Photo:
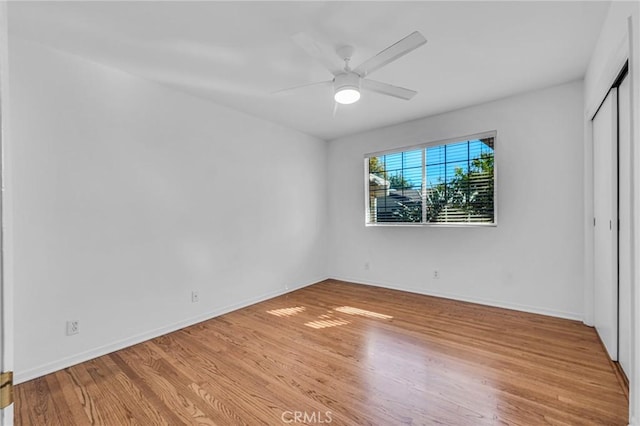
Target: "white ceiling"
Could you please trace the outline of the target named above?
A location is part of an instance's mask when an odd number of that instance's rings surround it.
[[[495,2],[209,2],[161,1],[113,2],[10,2],[9,7],[9,34],[49,45],[216,102],[324,139],[330,139],[382,126],[440,113],[534,89],[582,78],[610,2],[577,1]],[[330,46],[350,44],[357,48],[351,63],[356,65],[417,29],[428,39],[428,43],[373,74],[373,79],[419,91],[418,95],[409,102],[364,91],[361,101],[353,105],[339,106],[335,115],[331,87],[312,87],[277,95],[270,94],[278,89],[332,78],[331,74],[292,41],[292,34],[303,32]]]

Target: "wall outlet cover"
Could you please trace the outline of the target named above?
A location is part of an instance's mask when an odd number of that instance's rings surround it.
[[[79,333],[79,320],[68,320],[66,324],[66,334],[69,336],[74,335]]]

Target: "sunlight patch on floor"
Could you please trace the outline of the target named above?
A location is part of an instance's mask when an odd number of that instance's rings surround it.
[[[335,311],[351,315],[355,315],[367,317],[371,318],[384,319],[392,319],[393,316],[383,314],[361,309],[348,306],[336,307]]]
[[[306,326],[316,329],[319,329],[338,326],[349,324],[349,321],[339,319],[335,320],[319,320],[305,323],[305,327]]]
[[[272,310],[267,311],[267,313],[280,317],[287,317],[295,315],[302,312],[306,310],[306,309],[307,308],[298,306],[299,307],[294,307],[284,308]]]

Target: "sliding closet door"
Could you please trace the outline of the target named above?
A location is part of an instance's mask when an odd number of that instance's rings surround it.
[[[630,79],[627,75],[618,88],[618,138],[619,160],[618,168],[619,180],[619,217],[620,225],[618,238],[619,238],[619,345],[618,361],[626,374],[630,378],[631,342],[631,228],[631,160],[630,115]]]
[[[594,321],[598,333],[613,361],[618,359],[618,298],[617,259],[617,134],[616,89],[612,89],[607,96],[593,120],[594,180],[594,273],[595,298]]]

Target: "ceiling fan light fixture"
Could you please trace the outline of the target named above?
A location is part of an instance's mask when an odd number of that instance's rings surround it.
[[[342,88],[335,92],[334,97],[335,101],[341,104],[351,104],[357,102],[361,96],[359,90],[356,88]]]
[[[345,73],[337,75],[334,80],[334,97],[335,101],[341,104],[351,104],[357,102],[360,98],[360,78],[358,74],[352,72],[350,73]]]

